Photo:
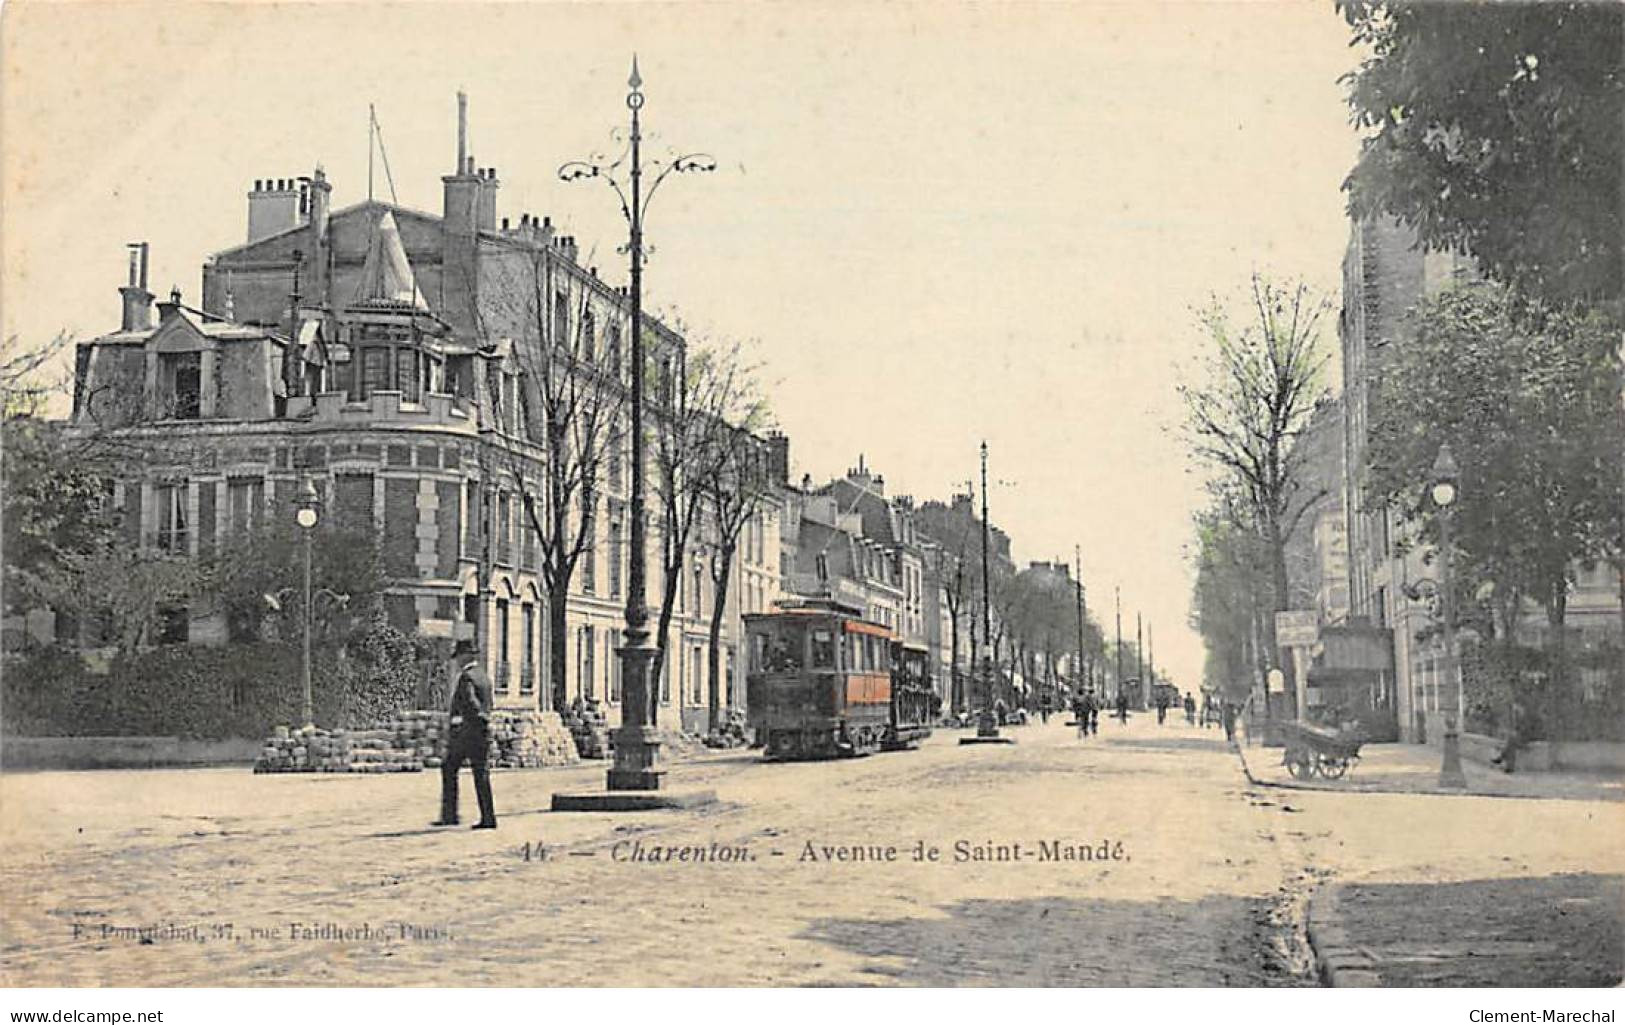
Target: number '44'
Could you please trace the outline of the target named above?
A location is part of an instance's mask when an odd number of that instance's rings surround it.
[[[547,860],[548,855],[544,844],[539,841],[534,843],[527,841],[522,845],[521,852],[524,862]]]

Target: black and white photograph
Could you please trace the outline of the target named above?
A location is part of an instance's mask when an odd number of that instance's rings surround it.
[[[927,1014],[858,989],[1007,991],[969,1015],[1348,1020],[1615,1022],[1625,952],[1625,5],[1573,0],[1065,0],[1061,2],[145,2],[14,0],[0,12],[0,455],[0,1008],[10,1021],[318,1021],[612,1015],[602,990],[635,990],[627,1014],[828,1011],[840,1017]],[[593,990],[568,1005],[524,990]]]

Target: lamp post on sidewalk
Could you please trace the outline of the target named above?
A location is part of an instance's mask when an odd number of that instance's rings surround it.
[[[312,578],[312,554],[314,529],[319,520],[319,497],[312,481],[307,478],[304,483],[295,519],[303,534],[303,582],[302,721],[305,728],[313,726],[312,645],[313,601]]]
[[[961,738],[960,744],[983,743],[1013,743],[1012,739],[1001,736],[998,719],[993,707],[996,666],[992,644],[991,621],[990,530],[988,508],[988,487],[987,470],[988,448],[984,439],[980,447],[982,494],[981,526],[982,540],[982,621],[984,650],[981,668],[983,699],[975,736]]]
[[[615,738],[615,759],[607,774],[607,790],[641,792],[660,790],[663,771],[656,767],[660,743],[650,719],[649,674],[657,650],[649,644],[648,611],[645,592],[647,523],[644,421],[645,369],[642,323],[643,228],[648,206],[659,186],[674,173],[714,171],[717,163],[706,154],[694,153],[649,163],[655,178],[644,191],[640,112],[645,101],[637,61],[634,55],[625,103],[630,113],[629,149],[614,161],[593,160],[568,162],[559,169],[559,178],[567,183],[598,177],[615,190],[630,231],[626,248],[630,261],[630,354],[631,368],[630,427],[632,438],[628,575],[622,647],[618,649],[622,675],[622,721]],[[608,803],[578,803],[563,809],[555,794],[554,809],[559,810],[607,809]]]
[[[1451,707],[1445,710],[1442,763],[1439,782],[1441,787],[1465,789],[1466,782],[1460,758],[1459,733],[1464,708],[1463,693],[1456,648],[1453,579],[1453,549],[1451,540],[1452,508],[1457,496],[1458,469],[1447,442],[1441,446],[1432,470],[1431,497],[1440,514],[1441,575],[1444,657],[1444,689],[1452,693]]]

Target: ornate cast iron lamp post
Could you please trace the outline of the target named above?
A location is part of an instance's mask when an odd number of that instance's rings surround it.
[[[715,161],[705,154],[691,153],[666,161],[649,162],[655,179],[644,190],[640,112],[645,100],[637,62],[634,56],[626,101],[630,114],[629,149],[613,162],[599,160],[568,162],[559,169],[559,177],[568,183],[597,177],[613,187],[629,226],[629,241],[622,250],[630,256],[630,334],[632,451],[628,580],[623,647],[618,648],[623,680],[622,723],[616,735],[614,764],[608,771],[607,787],[611,791],[651,791],[660,789],[662,771],[656,768],[659,744],[650,716],[649,672],[657,651],[649,644],[648,611],[645,592],[646,562],[645,440],[644,435],[645,366],[642,323],[643,226],[649,203],[660,185],[673,174],[715,170]]]
[[[987,444],[984,440],[980,446],[982,493],[981,529],[982,535],[982,618],[984,650],[980,672],[983,683],[983,700],[978,719],[976,736],[961,738],[960,744],[983,743],[1013,743],[1012,738],[1001,736],[997,716],[993,708],[996,668],[992,646],[990,596],[991,585],[990,568],[990,530],[988,514]]]

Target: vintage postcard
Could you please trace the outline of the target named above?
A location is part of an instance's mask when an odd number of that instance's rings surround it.
[[[1535,997],[1474,996],[1472,1021],[1615,1021],[1625,948],[1625,193],[1625,14],[1581,2],[543,3],[18,2],[3,10],[4,643],[0,703],[0,979],[11,1020],[159,1020],[150,1006],[31,999],[38,988],[965,987],[1531,989]],[[238,1021],[300,1012],[243,997],[223,1004]],[[428,1012],[397,994],[398,1021]]]

